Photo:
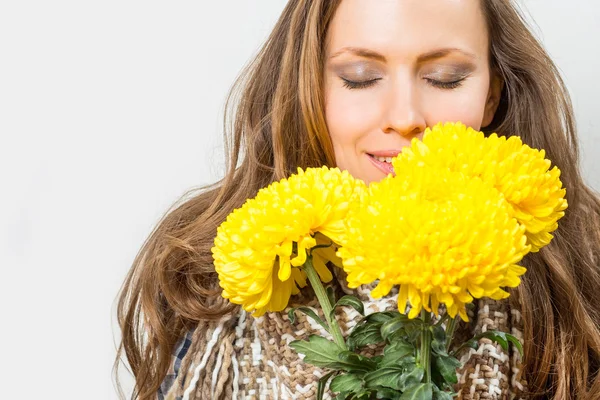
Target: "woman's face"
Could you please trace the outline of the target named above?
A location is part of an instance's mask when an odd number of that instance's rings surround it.
[[[501,79],[491,78],[488,57],[488,35],[479,0],[343,0],[338,8],[329,28],[326,40],[326,60],[324,72],[326,121],[333,144],[337,166],[366,182],[379,181],[393,170],[385,158],[394,156],[415,137],[422,138],[425,128],[445,121],[459,121],[477,130],[490,124],[497,107],[502,86]]]

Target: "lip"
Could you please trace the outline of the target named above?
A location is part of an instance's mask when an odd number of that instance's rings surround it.
[[[394,150],[383,150],[379,151],[369,152],[367,154],[378,157],[395,157],[402,152],[401,148],[400,150],[392,149]]]
[[[372,164],[380,170],[387,176],[387,175],[391,174],[395,176],[394,168],[391,164],[386,162],[382,162],[373,157],[375,156],[384,157],[393,157],[396,155],[382,155],[386,152],[378,152],[374,153],[367,153],[367,155]],[[397,156],[398,152],[396,152]]]

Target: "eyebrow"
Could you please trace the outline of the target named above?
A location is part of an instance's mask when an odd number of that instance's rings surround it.
[[[478,58],[474,54],[458,48],[441,48],[420,55],[417,59],[417,63],[422,63],[447,56],[451,53],[456,52],[460,53],[470,58],[474,59]],[[358,56],[378,60],[376,61],[386,62],[386,57],[379,53],[365,48],[353,47],[344,47],[329,57],[332,59],[344,53],[351,53]]]

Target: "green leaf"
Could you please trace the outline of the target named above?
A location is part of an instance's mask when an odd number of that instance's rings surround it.
[[[433,390],[433,385],[430,383],[419,383],[421,384],[414,385],[408,388],[402,395],[400,400],[432,400]]]
[[[442,376],[448,384],[456,384],[457,382],[456,369],[462,366],[461,362],[455,358],[451,356],[433,355],[434,360],[433,365]]]
[[[382,324],[381,329],[381,335],[384,340],[387,340],[388,337],[399,330],[405,327],[409,322],[408,317],[402,314],[394,318],[388,320]]]
[[[301,340],[291,341],[290,346],[297,352],[305,355],[304,361],[319,367],[326,367],[331,368],[330,366],[339,362],[339,355],[344,349],[340,348],[337,344],[322,337],[317,335],[310,335],[309,340],[307,341]]]
[[[501,346],[504,351],[508,351],[508,340],[506,336],[506,333],[497,331],[489,330],[491,331],[487,331],[475,336],[475,338],[479,339],[484,337],[489,339],[497,343]]]
[[[388,321],[401,315],[403,315],[396,311],[386,311],[384,312],[379,312],[373,313],[367,316],[366,317],[367,322],[384,323]]]
[[[446,339],[446,334],[444,330],[441,326],[434,325],[429,328],[433,335],[433,339],[445,343]]]
[[[335,377],[332,381],[329,388],[333,392],[339,392],[346,391],[357,392],[362,389],[362,378],[355,374],[347,373],[349,374],[342,374]]]
[[[452,394],[447,392],[442,391],[439,389],[434,385],[433,386],[433,400],[452,400],[453,398]]]
[[[343,369],[349,372],[353,372],[357,371],[368,372],[373,370],[377,368],[377,364],[368,358],[350,351],[343,351],[337,356],[341,363],[339,369]]]
[[[369,359],[378,365],[379,365],[379,364],[383,358],[383,355],[376,355],[378,356],[374,356]]]
[[[478,340],[473,338],[466,342],[461,345],[450,352],[450,355],[454,357],[459,354],[462,349],[468,347],[477,350],[479,346],[478,345]]]
[[[365,357],[339,347],[335,343],[317,335],[311,335],[308,341],[297,340],[290,343],[290,346],[297,352],[305,355],[304,361],[315,366],[337,370],[342,370],[350,372],[367,372],[376,369],[376,363]]]
[[[516,347],[522,359],[524,356],[523,348],[522,344],[518,338],[510,334],[506,334],[507,339]]]
[[[388,363],[383,364],[383,360],[379,364],[379,368],[398,368],[402,369],[404,375],[417,368],[416,361],[415,357],[411,355],[407,355],[399,359],[392,359],[391,355]],[[395,352],[391,352],[392,356]]]
[[[289,309],[288,314],[288,319],[289,319],[291,324],[294,324],[296,319],[296,318],[295,314],[296,308],[293,307]]]
[[[435,325],[428,328],[432,333],[433,339],[431,345],[432,352],[443,355],[447,355],[446,344],[446,332],[441,326]]]
[[[438,340],[433,340],[431,343],[431,348],[434,353],[442,355],[447,355],[445,344],[445,343],[437,341]]]
[[[385,347],[383,357],[379,364],[379,367],[400,366],[403,361],[408,357],[415,355],[415,348],[410,344],[406,342],[394,342],[393,344]]]
[[[298,311],[303,313],[311,318],[321,325],[327,332],[329,332],[329,328],[325,322],[310,308],[306,307],[299,307],[295,308],[291,308],[288,312],[288,317],[291,323],[294,324],[295,322],[295,311]]]
[[[400,328],[385,338],[385,340],[388,344],[393,343],[398,341],[402,341],[406,342],[413,343],[408,336],[405,328]]]
[[[401,392],[389,388],[381,387],[380,388],[376,388],[376,399],[395,400],[399,400],[402,394]]]
[[[514,336],[505,332],[498,331],[494,330],[490,330],[479,334],[472,339],[478,340],[484,337],[494,341],[498,343],[506,353],[508,350],[508,342],[512,343],[517,349],[523,358],[523,348],[521,342]]]
[[[357,326],[351,333],[348,338],[348,342],[352,343],[353,347],[359,348],[371,344],[375,344],[379,343],[383,341],[380,332],[381,323],[368,323],[361,325]]]
[[[472,339],[465,343],[466,346],[471,348],[475,350],[477,350],[479,346],[478,344],[478,340]]]
[[[399,384],[400,378],[403,372],[403,369],[398,367],[384,367],[371,372],[364,375],[363,379],[367,388],[374,388],[380,386],[386,387],[397,390],[401,390]]]
[[[412,357],[415,352],[411,349],[412,350],[402,351],[390,352],[384,355],[383,359],[379,362],[379,367],[399,367],[404,359],[408,357]]]
[[[422,326],[425,324],[419,319],[415,319],[413,323],[409,325],[406,326],[405,330],[407,339],[410,343],[415,344],[421,340]]]
[[[384,347],[384,354],[387,352],[393,352],[401,350],[408,349],[406,348],[414,349],[413,345],[407,341],[402,339],[398,339],[398,340],[392,342],[388,344]]]
[[[412,371],[412,369],[416,368],[417,367],[416,362],[416,358],[412,356],[410,356],[403,358],[400,362],[400,366],[405,369],[405,372]]]
[[[392,343],[396,341],[406,341],[414,345],[420,344],[420,339],[422,332],[423,321],[419,319],[412,320],[407,320],[403,327],[399,328],[387,336],[385,339],[388,343]],[[391,319],[389,322],[391,323]],[[383,332],[383,325],[382,330]]]
[[[423,367],[414,365],[413,364],[412,368],[408,369],[404,372],[400,378],[399,383],[400,390],[404,391],[408,388],[414,385],[421,383],[423,379],[425,372]]]
[[[331,371],[319,379],[317,389],[317,400],[322,400],[325,388],[327,382],[333,375],[337,373],[337,371]]]
[[[436,394],[434,391],[433,396],[433,400],[453,400],[453,396],[449,393],[447,392],[438,391]]]
[[[331,306],[333,307],[335,303],[335,296],[334,289],[330,286],[329,285],[326,289],[327,296],[329,300]]]
[[[352,394],[350,398],[352,400],[369,400],[371,396],[371,391],[369,391],[361,390],[360,392]]]
[[[431,376],[431,380],[434,385],[434,387],[444,388],[447,384],[444,378],[443,377],[434,365],[432,365],[430,370]],[[433,357],[430,362],[434,363]],[[434,394],[434,399],[435,397],[435,392]]]
[[[334,307],[333,306],[334,309],[339,306],[350,306],[354,308],[359,313],[364,316],[364,304],[357,298],[354,296],[346,295],[344,296],[338,300]]]

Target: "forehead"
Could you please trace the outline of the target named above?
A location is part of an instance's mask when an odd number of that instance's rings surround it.
[[[463,49],[475,54],[479,58],[486,58],[488,50],[488,36],[486,24],[479,0],[342,0],[332,20],[327,33],[326,48],[327,53],[331,54],[344,47],[362,47],[379,52],[393,61],[409,62],[422,53],[433,49],[450,47]]]

